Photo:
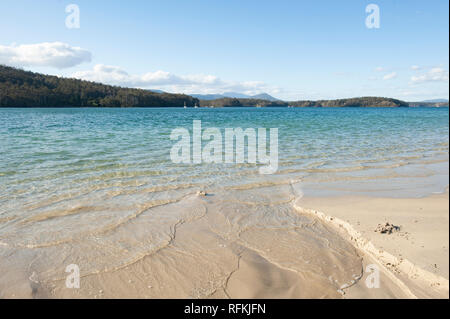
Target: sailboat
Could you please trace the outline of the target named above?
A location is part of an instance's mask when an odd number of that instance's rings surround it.
[[[194,108],[198,108],[197,104],[196,102]]]
[[[187,108],[186,103],[185,101],[184,103],[184,108],[186,109]]]

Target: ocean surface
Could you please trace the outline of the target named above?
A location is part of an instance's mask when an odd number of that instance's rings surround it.
[[[23,292],[19,282],[39,282],[49,290],[65,276],[65,265],[75,263],[85,275],[106,273],[130,267],[147,258],[155,258],[162,249],[173,248],[178,228],[193,222],[207,234],[190,245],[185,244],[196,236],[186,236],[180,248],[184,253],[172,258],[178,262],[170,267],[175,270],[183,264],[210,270],[214,278],[176,278],[183,288],[170,288],[168,283],[154,290],[161,296],[204,297],[216,292],[233,268],[232,263],[214,264],[219,256],[204,257],[214,247],[227,247],[231,256],[241,256],[243,249],[255,251],[269,261],[300,273],[306,269],[316,275],[315,283],[340,282],[330,286],[330,294],[359,274],[360,259],[350,247],[324,226],[296,213],[291,206],[291,201],[298,196],[324,196],[357,195],[400,197],[418,197],[443,192],[448,185],[449,108],[203,108],[193,109],[136,108],[128,109],[106,108],[44,108],[26,109],[0,108],[0,296],[6,293],[8,286]],[[172,163],[169,152],[176,142],[169,139],[174,128],[185,128],[192,131],[193,120],[201,120],[203,129],[210,127],[224,128],[278,128],[278,171],[271,175],[262,175],[257,171],[261,164],[211,163],[189,164]],[[283,259],[276,249],[296,252],[297,261]],[[195,194],[203,190],[209,195],[201,198]],[[339,269],[356,269],[344,274]],[[278,239],[279,246],[268,249]]]

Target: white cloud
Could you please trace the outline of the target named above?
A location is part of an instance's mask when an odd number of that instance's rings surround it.
[[[411,66],[411,69],[415,71],[422,69],[418,66],[416,65],[412,65],[414,66]]]
[[[198,93],[204,94],[215,93],[221,93],[231,91],[249,94],[255,94],[263,92],[278,93],[279,89],[269,86],[262,82],[257,81],[237,82],[232,82],[224,81],[216,76],[199,74],[187,75],[176,75],[169,72],[163,71],[148,72],[141,75],[136,75],[130,74],[120,67],[97,64],[90,70],[75,72],[72,77],[80,79],[122,86],[159,89],[169,92],[185,93],[189,94]]]
[[[376,66],[375,71],[380,72],[384,71],[385,69],[382,67],[377,67]]]
[[[386,74],[383,78],[383,80],[389,80],[394,78],[397,77],[397,73],[395,72],[391,72],[393,73]]]
[[[73,47],[65,43],[59,42],[42,42],[44,43],[18,45],[4,46],[0,45],[0,64],[3,64],[22,67],[25,66],[37,66],[54,67],[60,69],[72,67],[82,63],[91,61],[91,53],[88,51],[79,47]]]
[[[437,67],[431,69],[427,72],[423,74],[416,76],[412,76],[411,78],[411,82],[415,83],[436,82],[448,82],[449,80],[449,72],[445,70],[442,68]]]
[[[418,93],[415,91],[414,91],[403,90],[399,92],[400,95],[404,97],[409,97],[414,95]]]

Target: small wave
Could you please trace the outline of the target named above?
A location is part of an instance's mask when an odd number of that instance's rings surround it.
[[[169,204],[178,202],[190,195],[187,195],[180,198],[164,200],[155,200],[144,204],[135,212],[121,219],[116,222],[96,229],[92,231],[86,231],[78,234],[72,237],[52,241],[37,243],[33,243],[17,244],[18,247],[35,248],[42,248],[46,247],[55,246],[68,243],[81,238],[85,238],[89,236],[93,236],[102,235],[112,231],[126,224],[132,220],[138,218],[142,214],[150,209],[160,206],[168,205]],[[76,209],[62,215],[52,216],[52,213],[48,218],[48,213],[42,216],[37,218],[38,221],[42,221],[51,218],[61,217],[76,214],[85,211],[90,211],[86,207],[82,207],[81,211]]]
[[[281,181],[268,181],[251,183],[238,185],[228,186],[224,188],[227,190],[245,190],[258,188],[262,188],[274,186],[284,185],[288,185],[292,183],[292,180],[283,180]]]
[[[88,206],[78,206],[80,207],[75,207],[70,209],[62,210],[57,210],[51,211],[36,215],[33,216],[24,220],[22,223],[39,222],[55,218],[68,216],[72,215],[81,214],[85,212],[92,212],[99,211],[107,209],[106,207]]]

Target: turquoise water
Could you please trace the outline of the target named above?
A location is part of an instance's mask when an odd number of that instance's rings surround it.
[[[146,186],[171,187],[182,184],[194,184],[218,186],[257,182],[261,180],[255,164],[173,164],[168,153],[175,142],[169,139],[171,131],[179,126],[192,130],[192,120],[201,120],[203,127],[279,128],[279,166],[277,174],[269,177],[264,176],[264,181],[282,178],[286,174],[295,179],[301,179],[314,185],[314,181],[347,181],[346,186],[351,188],[351,181],[359,182],[372,178],[384,179],[400,177],[432,176],[436,167],[430,164],[448,161],[448,108],[368,109],[347,108],[341,109],[294,108],[240,109],[72,109],[63,109],[0,109],[0,151],[2,158],[0,165],[0,202],[3,210],[13,202],[15,207],[35,202],[39,199],[98,186],[103,188]],[[443,183],[438,181],[436,186],[423,191],[442,191]],[[415,164],[418,170],[407,170]]]
[[[291,198],[291,190],[282,187],[296,184],[297,195],[320,196],[358,194],[379,196],[416,197],[444,191],[448,184],[449,108],[268,108],[178,109],[148,108],[120,109],[113,108],[15,109],[0,108],[0,259],[0,271],[7,259],[14,265],[23,263],[26,270],[32,262],[38,274],[50,279],[62,270],[53,268],[72,258],[92,273],[128,265],[167,244],[176,224],[196,218],[201,206],[184,200],[201,189],[215,196],[207,197],[209,213],[218,212],[237,225],[235,229],[227,230],[227,234],[241,234],[256,225],[287,227],[292,224],[309,224],[308,220],[299,220],[286,204]],[[256,164],[174,164],[170,159],[170,151],[175,142],[170,140],[172,130],[180,127],[192,130],[193,120],[202,120],[202,128],[278,128],[279,146],[278,172],[271,175],[260,175]],[[307,237],[323,237],[325,230],[317,229]],[[226,226],[214,235],[223,236]],[[251,216],[242,217],[243,212],[253,212]],[[319,249],[311,246],[303,251]],[[253,240],[249,234],[247,244]],[[209,226],[215,228],[216,220]]]

